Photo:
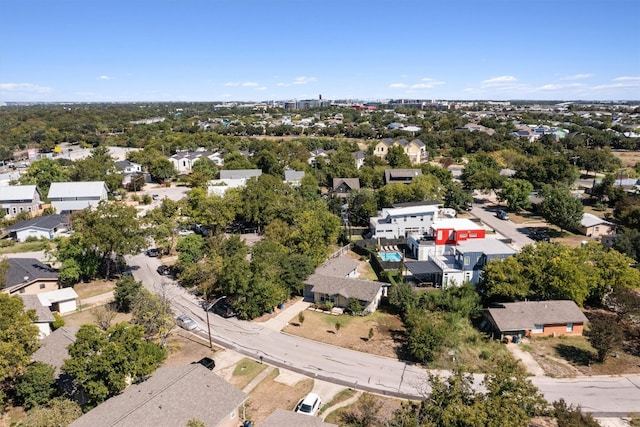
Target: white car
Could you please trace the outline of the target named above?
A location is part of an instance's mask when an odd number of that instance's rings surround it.
[[[188,331],[194,330],[197,326],[197,325],[195,321],[189,317],[185,315],[179,315],[176,319],[176,324],[180,327]]]
[[[322,403],[320,397],[315,393],[308,393],[298,404],[295,409],[295,412],[307,415],[315,416],[318,412]]]

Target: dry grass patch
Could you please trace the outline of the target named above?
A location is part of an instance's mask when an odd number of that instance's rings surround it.
[[[370,417],[377,410],[376,417],[377,419],[374,424],[366,424],[369,425],[386,425],[393,417],[394,412],[401,407],[402,401],[398,399],[391,398],[387,398],[367,393],[363,393],[357,401],[350,405],[336,410],[332,412],[325,418],[325,422],[340,425],[345,425],[345,417],[356,419],[361,419],[365,413]]]
[[[168,356],[162,366],[182,366],[199,360],[205,356],[215,358],[216,348],[213,350],[210,349],[206,341],[181,329],[175,329],[168,339]]]
[[[344,389],[334,396],[330,401],[323,404],[319,411],[319,414],[322,414],[325,410],[334,406],[340,403],[349,399],[357,393],[354,389]]]
[[[633,167],[640,162],[640,151],[612,151],[613,155],[621,160],[622,164],[626,167]]]
[[[76,284],[73,288],[78,295],[81,303],[83,299],[84,299],[107,293],[114,290],[116,285],[116,281],[99,280],[95,280],[87,283],[82,283]]]
[[[316,341],[367,353],[394,358],[398,358],[404,339],[404,327],[399,316],[379,310],[368,316],[355,316],[345,315],[337,316],[307,309],[304,313],[304,322],[300,326],[297,316],[291,319],[289,325],[284,328],[284,332]],[[369,340],[369,330],[373,328],[373,338]],[[339,330],[335,328],[336,321],[341,323]]]
[[[253,420],[258,426],[268,416],[277,409],[292,410],[302,397],[303,397],[313,389],[313,380],[307,379],[300,381],[293,386],[288,385],[275,381],[279,373],[279,369],[274,369],[250,394],[246,407],[246,419]]]
[[[69,314],[65,314],[63,317],[65,322],[65,326],[81,326],[85,324],[97,324],[96,319],[96,310],[100,309],[100,306],[93,308],[75,312]],[[127,322],[131,320],[131,313],[115,313],[115,316],[110,324],[114,325],[121,322]]]
[[[243,358],[236,366],[232,374],[230,382],[238,388],[242,390],[267,367],[267,365],[259,363],[253,360],[247,358]]]
[[[547,375],[554,377],[574,377],[580,375],[612,375],[635,374],[640,373],[640,357],[619,351],[602,363],[596,363],[594,360],[596,352],[585,337],[575,336],[563,336],[559,337],[532,338],[528,343],[523,345],[522,349],[531,353]]]

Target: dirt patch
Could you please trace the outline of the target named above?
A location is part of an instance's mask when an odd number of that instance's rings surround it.
[[[405,331],[399,316],[379,310],[370,315],[361,317],[345,315],[337,316],[307,309],[304,313],[304,322],[300,326],[297,316],[290,320],[289,325],[284,328],[284,332],[329,344],[367,353],[394,358],[398,358],[401,352]],[[374,336],[369,340],[369,332],[372,328]],[[336,322],[340,322],[340,329],[336,330]]]
[[[356,418],[361,417],[363,410],[370,414],[372,409],[377,409],[377,421],[374,425],[385,425],[392,420],[395,411],[401,407],[403,401],[396,399],[383,397],[364,393],[360,397],[358,401],[352,404],[336,410],[327,415],[325,422],[341,425],[345,425],[344,415],[348,413],[354,414]]]
[[[96,311],[100,307],[95,307],[63,315],[65,326],[81,326],[85,324],[97,324],[95,315]],[[111,322],[111,326],[121,322],[127,322],[131,320],[131,313],[116,313],[115,316]]]
[[[313,380],[307,379],[300,381],[293,386],[284,384],[274,380],[279,374],[279,369],[274,369],[251,393],[246,406],[246,419],[252,420],[258,425],[268,416],[277,409],[292,410],[299,401],[301,399],[313,389]]]
[[[640,162],[640,151],[612,151],[613,155],[621,160],[622,164],[626,167],[633,167]]]
[[[177,366],[186,365],[199,360],[205,356],[214,358],[216,347],[212,351],[205,340],[179,329],[174,331],[168,340],[168,356],[162,366]]]

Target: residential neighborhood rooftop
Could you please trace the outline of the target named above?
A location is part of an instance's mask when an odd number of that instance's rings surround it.
[[[375,281],[368,281],[355,279],[327,276],[316,274],[312,274],[306,281],[306,283],[313,286],[313,293],[320,293],[330,295],[341,295],[346,298],[355,298],[364,301],[372,301],[378,293],[381,287],[387,284]]]
[[[316,269],[314,273],[321,275],[333,277],[345,277],[352,272],[357,269],[359,264],[356,260],[346,256],[339,256],[328,260]]]
[[[498,328],[503,331],[510,331],[531,329],[537,324],[551,325],[556,324],[561,324],[569,322],[576,323],[584,323],[588,321],[586,317],[575,303],[570,300],[549,300],[545,301],[532,301],[508,303],[503,303],[500,307],[490,308],[488,310]]]

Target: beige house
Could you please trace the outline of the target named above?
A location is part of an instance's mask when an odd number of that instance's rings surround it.
[[[6,275],[6,282],[2,292],[12,295],[17,294],[37,294],[57,290],[59,289],[58,277],[58,273],[53,269],[34,258],[9,258],[10,266]]]
[[[584,235],[596,239],[600,239],[602,236],[614,234],[615,233],[616,225],[610,222],[588,213],[584,213],[579,227],[579,231]]]
[[[428,161],[428,157],[425,144],[420,139],[416,139],[409,141],[403,138],[395,141],[390,138],[385,138],[376,144],[373,154],[382,159],[386,159],[389,148],[396,146],[400,146],[413,164],[419,164]]]

